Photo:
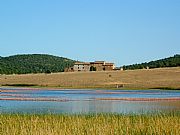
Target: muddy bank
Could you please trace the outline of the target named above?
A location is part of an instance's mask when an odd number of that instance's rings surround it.
[[[180,98],[179,97],[176,97],[172,98],[97,98],[94,100],[101,100],[116,101],[180,101]]]
[[[100,98],[88,99],[84,99],[80,101],[89,101],[100,100],[104,101],[102,100],[107,101],[180,101],[180,98],[179,97],[176,97],[172,98]],[[72,99],[74,100],[67,99],[51,98],[22,98],[18,97],[16,98],[0,98],[0,100],[9,100],[16,101],[14,100],[19,101],[51,101],[62,102],[75,101],[79,101],[81,100]]]

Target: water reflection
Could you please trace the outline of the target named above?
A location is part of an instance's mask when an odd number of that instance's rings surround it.
[[[0,113],[53,113],[57,114],[62,113],[66,113],[70,114],[77,113],[126,113],[124,114],[131,113],[141,113],[161,111],[173,111],[180,110],[180,91],[163,91],[157,90],[153,91],[147,90],[98,90],[59,90],[61,91],[55,90],[35,90],[13,89],[9,89],[1,88],[0,105]],[[124,100],[122,99],[131,99],[161,99],[159,100],[150,100],[146,101],[136,100]],[[175,100],[162,100],[164,99],[177,99]],[[110,100],[112,99],[120,99],[122,100]],[[49,99],[58,99],[56,100],[47,100]],[[40,101],[37,99],[45,99]],[[109,100],[102,100],[107,98]],[[96,100],[100,98],[101,100]]]

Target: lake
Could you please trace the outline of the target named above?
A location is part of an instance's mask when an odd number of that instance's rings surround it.
[[[0,113],[33,113],[44,114],[48,113],[55,114],[77,114],[100,113],[121,113],[125,114],[134,113],[138,114],[143,113],[149,113],[171,111],[180,111],[180,91],[170,90],[69,90],[71,89],[65,90],[50,89],[48,90],[42,89],[20,88],[0,88],[1,92],[0,99]]]

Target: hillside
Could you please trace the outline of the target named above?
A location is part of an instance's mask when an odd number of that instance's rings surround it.
[[[176,55],[175,55],[172,57],[167,58],[154,61],[148,62],[149,63],[144,62],[146,63],[136,64],[125,66],[123,66],[124,71],[125,70],[129,70],[140,69],[146,68],[148,67],[152,69],[152,68],[156,68],[171,67],[176,67],[180,66],[180,55],[178,54]]]
[[[0,74],[18,74],[37,73],[45,73],[56,72],[60,72],[64,71],[64,69],[73,65],[74,61],[66,58],[43,54],[29,54],[25,55],[17,55],[6,57],[0,57]]]

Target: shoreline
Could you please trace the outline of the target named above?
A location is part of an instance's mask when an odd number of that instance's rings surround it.
[[[87,89],[83,91],[80,90],[76,91],[77,89],[59,89],[61,90],[55,89],[46,89],[48,90],[37,88],[15,88],[7,89],[9,88],[5,88],[0,90],[1,94],[0,96],[0,100],[20,101],[53,101],[58,102],[77,101],[180,101],[180,97],[161,97],[163,98],[157,97],[153,97],[149,98],[145,97],[109,97],[111,98],[102,97],[90,99],[89,98],[85,99],[76,99],[60,98],[55,96],[39,97],[32,97],[25,93],[24,94],[20,92],[29,91],[29,92],[38,91],[54,91],[52,90],[64,91],[68,90],[72,91],[74,90],[75,92],[75,94],[103,94],[107,95],[116,94],[144,94],[144,92],[133,90],[130,91],[126,90],[116,91],[115,89],[114,91],[108,90],[98,89],[100,90],[94,89]],[[158,90],[160,91],[154,92],[153,91],[153,95],[158,95],[161,93],[159,92],[164,90]],[[148,91],[146,90],[146,95],[152,95],[151,89],[150,91]],[[74,94],[74,92],[69,93],[72,94]],[[88,90],[90,91],[85,91]],[[172,91],[171,89],[170,91]],[[178,92],[180,92],[179,90]]]
[[[59,87],[43,86],[21,86],[23,87],[19,86],[0,86],[0,91],[6,91],[1,89],[4,89],[2,88],[7,89],[14,90],[18,89],[23,90],[160,90],[175,91],[180,91],[180,88],[170,88],[166,87],[152,88],[129,88],[121,87],[123,88],[105,87]]]
[[[79,101],[134,101],[145,102],[146,100],[146,102],[150,101],[148,102],[152,101],[150,102],[155,101],[180,101],[180,97],[174,97],[172,98],[102,98],[88,99],[78,100],[74,99],[76,100],[66,99],[62,99],[56,98],[58,99],[52,98],[0,98],[0,100],[9,101],[42,101],[57,102],[64,102]]]

